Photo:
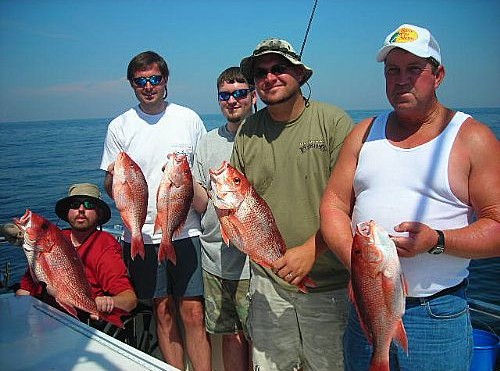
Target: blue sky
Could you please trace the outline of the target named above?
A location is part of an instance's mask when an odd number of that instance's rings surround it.
[[[254,0],[244,1],[186,0],[182,1],[162,0],[77,0],[1,0],[0,8],[0,122],[115,117],[137,102],[125,78],[127,64],[133,56],[144,50],[154,50],[165,57],[171,71],[168,100],[190,107],[200,114],[218,113],[215,85],[218,74],[228,66],[238,65],[241,59],[250,54],[258,42],[265,38],[274,36],[286,39],[299,51],[302,43],[314,0]],[[442,102],[451,107],[500,107],[500,2],[496,0],[402,1],[319,0],[315,16],[303,54],[303,61],[315,71],[310,81],[313,99],[333,103],[347,110],[388,108],[384,87],[382,64],[375,62],[375,55],[387,34],[402,23],[411,23],[429,28],[440,44],[447,76],[438,93]]]

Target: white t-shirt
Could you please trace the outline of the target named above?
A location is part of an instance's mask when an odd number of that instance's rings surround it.
[[[161,239],[161,233],[155,234],[153,233],[156,216],[156,193],[163,175],[162,168],[167,159],[167,154],[174,152],[181,152],[187,154],[190,165],[192,168],[194,154],[199,141],[206,130],[201,118],[191,109],[168,102],[165,111],[156,115],[150,115],[145,113],[137,106],[127,111],[110,122],[104,144],[104,149],[100,168],[106,171],[110,163],[114,162],[119,152],[124,151],[139,165],[147,181],[149,196],[147,217],[142,231],[145,244],[159,243]],[[200,216],[191,208],[182,232],[175,236],[176,240],[200,235]],[[124,240],[130,243],[131,233],[124,227]]]

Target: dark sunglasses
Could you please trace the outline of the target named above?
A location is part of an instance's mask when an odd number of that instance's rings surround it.
[[[232,92],[223,91],[219,91],[218,94],[218,100],[221,101],[228,101],[232,95],[236,100],[247,97],[248,93],[252,91],[252,89],[239,89]]]
[[[283,64],[276,64],[269,69],[265,69],[259,68],[255,70],[253,75],[255,79],[262,79],[264,78],[270,73],[274,75],[280,75],[285,73],[288,69],[292,67],[291,65]]]
[[[84,208],[88,210],[92,210],[96,208],[96,203],[92,201],[88,200],[81,200],[77,201],[74,201],[69,204],[70,209],[79,209],[81,204],[83,204]]]
[[[150,82],[151,85],[156,86],[160,84],[164,76],[160,75],[151,75],[153,76],[145,77],[138,77],[133,79],[133,81],[137,86],[142,88],[146,86],[147,82]]]

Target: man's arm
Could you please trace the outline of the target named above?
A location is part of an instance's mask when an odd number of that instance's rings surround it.
[[[105,174],[104,183],[104,188],[106,192],[111,199],[113,199],[112,185],[113,183],[113,176],[114,162],[108,166],[108,167]]]
[[[209,198],[206,189],[194,179],[193,178],[194,195],[192,204],[194,208],[199,214],[203,214],[206,210],[208,203]]]
[[[351,247],[353,239],[351,225],[351,217],[354,200],[353,182],[360,150],[367,131],[373,120],[371,118],[362,121],[354,128],[345,140],[329,180],[322,199],[320,207],[320,227],[321,233],[327,245],[337,256],[344,265],[350,270]]]
[[[137,305],[137,298],[135,292],[132,290],[126,290],[121,292],[114,296],[99,296],[94,299],[96,303],[98,311],[102,312],[109,313],[115,308],[119,308],[128,312],[132,311]]]

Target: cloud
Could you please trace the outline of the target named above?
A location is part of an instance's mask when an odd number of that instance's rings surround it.
[[[0,18],[0,33],[3,35],[15,34],[20,32],[25,33],[44,38],[59,40],[67,40],[74,41],[78,40],[75,36],[67,33],[55,32],[49,31],[45,29],[41,28],[34,28],[32,25],[23,23],[23,22],[14,21],[4,18]]]
[[[116,94],[117,91],[128,91],[128,82],[126,78],[120,78],[120,79],[100,81],[96,82],[81,81],[76,83],[55,85],[42,87],[22,87],[14,89],[12,93],[24,96],[39,97],[41,96],[45,97],[48,95],[54,96],[75,94],[82,95],[91,95]]]

